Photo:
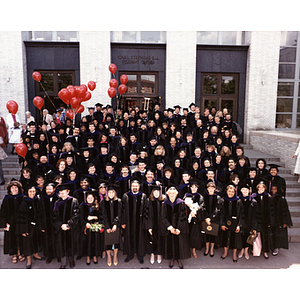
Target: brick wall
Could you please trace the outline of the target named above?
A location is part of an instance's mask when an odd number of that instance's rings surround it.
[[[6,105],[7,101],[14,100],[18,103],[19,107],[18,112],[21,122],[25,122],[25,112],[27,109],[28,98],[27,87],[25,52],[25,47],[22,41],[22,31],[0,31],[0,100],[0,113],[5,119],[8,112]]]
[[[195,101],[195,89],[196,67],[196,31],[188,32],[190,31],[181,32],[169,31],[167,32],[166,63],[166,107],[172,107],[177,104],[187,108],[190,103]]]
[[[280,40],[280,31],[270,31],[266,32],[260,31],[247,32],[248,38],[248,44],[250,44],[248,53],[245,104],[245,142],[249,142],[249,131],[254,130],[269,130],[275,128],[276,106],[278,71],[279,58]]]
[[[108,67],[111,62],[110,47],[110,31],[79,31],[80,53],[80,82],[86,84],[91,80],[96,81],[96,89],[91,92],[92,96],[91,100],[82,103],[85,107],[94,106],[98,101],[104,105],[111,104],[111,100],[108,95],[107,91],[109,87],[109,81],[111,78],[111,74],[109,71]],[[88,114],[87,109],[82,115]]]

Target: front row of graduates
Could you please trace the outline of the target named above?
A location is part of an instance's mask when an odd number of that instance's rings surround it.
[[[27,259],[26,268],[31,268],[31,256],[35,260],[45,259],[48,264],[55,258],[62,262],[60,268],[66,268],[68,261],[71,268],[75,266],[74,257],[80,258],[86,255],[86,264],[98,264],[98,258],[107,253],[107,266],[118,265],[118,250],[120,249],[126,257],[125,262],[129,262],[136,255],[138,260],[142,265],[146,253],[150,254],[150,263],[154,264],[156,255],[158,264],[164,259],[169,260],[169,268],[173,267],[175,260],[180,268],[184,268],[182,261],[192,256],[197,257],[196,249],[200,250],[204,247],[204,255],[214,257],[214,249],[219,246],[225,250],[220,258],[225,259],[228,254],[228,249],[233,249],[233,262],[244,256],[248,259],[250,245],[246,241],[250,231],[254,229],[260,234],[264,256],[268,259],[268,252],[273,251],[273,255],[278,254],[278,248],[288,248],[287,229],[292,223],[286,200],[276,192],[276,185],[272,186],[272,196],[266,192],[266,185],[261,181],[257,186],[257,193],[250,195],[250,189],[248,185],[241,186],[241,195],[237,195],[236,187],[232,184],[227,185],[225,197],[218,196],[214,181],[208,182],[206,192],[202,195],[198,193],[199,184],[197,180],[190,180],[189,189],[182,199],[179,196],[179,188],[173,184],[168,185],[163,193],[162,186],[154,184],[149,197],[140,189],[141,180],[134,178],[130,181],[130,190],[118,198],[117,186],[109,185],[103,189],[103,184],[99,185],[99,190],[88,189],[84,194],[84,201],[79,202],[77,198],[70,195],[70,188],[68,184],[58,184],[48,183],[43,194],[37,195],[35,186],[29,187],[25,196],[19,181],[10,181],[7,186],[8,193],[3,200],[0,212],[0,227],[5,229],[4,254],[11,254],[13,263]],[[218,233],[212,235],[206,228],[218,227]],[[42,250],[44,257],[37,255]],[[101,192],[104,196],[101,201]]]

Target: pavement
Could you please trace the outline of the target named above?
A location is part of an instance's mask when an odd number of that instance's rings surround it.
[[[289,243],[289,249],[280,249],[278,256],[273,256],[269,252],[269,259],[265,259],[262,255],[259,257],[254,257],[250,255],[250,260],[246,260],[243,256],[236,264],[232,261],[232,250],[229,250],[228,255],[224,260],[220,259],[224,249],[215,249],[215,253],[214,257],[206,256],[203,255],[204,250],[197,250],[198,258],[190,258],[182,261],[185,269],[195,270],[200,269],[268,269],[300,269],[300,243]],[[96,266],[93,262],[87,267],[84,256],[80,261],[75,260],[76,265],[73,270],[82,269],[88,270],[97,269],[119,270],[123,269],[151,269],[155,270],[164,269],[169,269],[169,261],[164,259],[160,265],[156,261],[153,265],[149,262],[151,256],[147,254],[144,258],[144,263],[140,264],[135,256],[130,262],[126,263],[124,262],[125,256],[121,251],[118,255],[119,265],[109,267],[106,263],[106,258],[98,258],[98,263]],[[26,269],[26,262],[19,262],[16,264],[11,263],[11,256],[3,254],[3,246],[0,246],[0,269]],[[60,265],[55,258],[49,265],[44,261],[32,260],[32,269],[59,269]],[[179,269],[176,261],[175,260],[173,269]],[[68,265],[66,269],[70,269]]]

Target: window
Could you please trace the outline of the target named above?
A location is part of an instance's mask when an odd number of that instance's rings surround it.
[[[279,60],[278,86],[277,93],[276,120],[276,128],[291,128],[293,129],[300,128],[300,106],[299,108],[300,100],[300,67],[299,69],[300,61],[300,51],[298,43],[299,36],[299,32],[295,31],[285,31],[281,33],[281,40]]]
[[[78,41],[77,31],[29,31],[28,34],[28,40],[31,41]]]
[[[224,45],[245,45],[245,32],[241,31],[198,31],[197,34],[197,44],[205,44]]]
[[[111,31],[111,42],[133,43],[166,43],[166,32],[164,31]]]

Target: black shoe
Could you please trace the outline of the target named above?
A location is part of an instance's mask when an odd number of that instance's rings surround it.
[[[31,265],[26,265],[26,269],[31,269]]]
[[[203,252],[204,256],[207,256],[209,254],[204,252],[204,254]]]
[[[142,259],[138,259],[140,264],[143,264],[144,262],[144,260]]]
[[[50,264],[52,262],[52,258],[47,258],[46,263],[46,264]]]
[[[173,268],[174,261],[172,259],[169,264],[169,268]]]
[[[75,262],[74,261],[70,261],[69,264],[71,269],[73,269],[75,266]]]
[[[221,258],[222,259],[224,260],[227,256],[223,257],[222,255]]]
[[[210,254],[210,257],[214,257],[214,254]]]
[[[0,185],[4,185],[5,183],[5,181],[2,181],[0,184]]]
[[[87,264],[88,266],[92,263],[90,262],[86,262],[86,266]]]
[[[182,269],[183,269],[183,265],[181,261],[177,260],[179,268]]]
[[[94,261],[93,259],[94,264],[98,264],[98,260]]]
[[[134,258],[131,256],[127,256],[124,261],[125,262],[127,263],[128,262]]]
[[[61,269],[66,269],[66,266],[61,265],[60,268]]]
[[[233,262],[236,263],[237,263],[237,259],[233,259]]]
[[[82,255],[78,255],[76,259],[76,260],[80,260],[82,257]]]

